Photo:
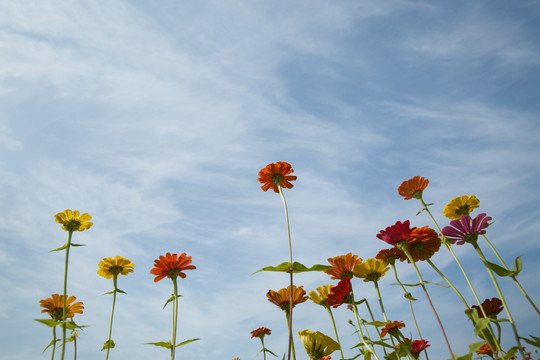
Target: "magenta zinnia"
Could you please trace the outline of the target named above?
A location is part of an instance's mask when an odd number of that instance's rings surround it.
[[[489,226],[489,221],[493,219],[484,213],[479,214],[473,219],[468,215],[462,215],[459,220],[452,220],[449,226],[445,226],[442,230],[443,235],[450,240],[452,244],[460,245],[469,242],[469,243],[476,242],[478,236],[487,233],[484,229]]]

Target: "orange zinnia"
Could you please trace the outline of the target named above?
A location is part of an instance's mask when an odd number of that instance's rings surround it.
[[[434,253],[438,251],[441,245],[441,241],[437,233],[432,229],[427,226],[419,228],[413,228],[409,236],[406,241],[408,250],[411,256],[415,262],[418,261],[426,260],[432,257]],[[410,262],[404,253],[400,261],[406,260]]]
[[[259,176],[258,181],[264,185],[260,186],[265,193],[269,189],[273,189],[275,193],[279,193],[279,187],[284,188],[290,189],[294,186],[289,182],[296,180],[298,176],[290,175],[294,171],[289,163],[283,162],[278,162],[269,164],[264,168],[259,171],[258,176]]]
[[[397,248],[393,247],[395,248],[387,249],[383,249],[379,251],[375,258],[378,259],[383,260],[388,264],[394,264],[395,260],[398,259],[402,261],[404,260],[402,259],[405,255],[402,251]]]
[[[383,337],[388,333],[392,334],[390,335],[396,335],[399,330],[399,328],[401,328],[405,327],[405,324],[401,321],[393,321],[384,326],[382,330],[381,331],[381,337]]]
[[[404,200],[408,200],[412,198],[420,199],[423,191],[427,186],[429,184],[429,180],[419,176],[414,177],[405,181],[398,187],[398,191],[399,195],[403,196]]]
[[[333,267],[333,269],[324,270],[325,274],[331,275],[331,279],[335,279],[339,280],[345,277],[352,278],[353,274],[354,267],[362,262],[362,259],[356,255],[352,255],[352,253],[347,253],[349,254],[333,257],[335,258],[329,258],[328,261]]]
[[[476,353],[479,355],[492,355],[493,353],[493,352],[489,344],[488,343],[484,343],[480,348],[476,350]]]
[[[269,290],[266,295],[268,300],[285,311],[288,311],[290,307],[290,300],[291,288],[290,284],[287,288],[283,288],[278,291]],[[307,301],[308,297],[305,291],[302,286],[296,287],[294,284],[292,287],[293,307],[298,304]]]
[[[154,282],[158,282],[165,277],[170,277],[168,278],[175,279],[178,275],[182,278],[186,278],[186,274],[182,271],[196,269],[195,265],[190,265],[192,261],[192,257],[185,254],[187,253],[183,253],[180,255],[167,253],[165,256],[161,256],[155,260],[155,265],[150,271],[151,274],[156,275]]]
[[[63,315],[63,304],[64,296],[57,294],[52,294],[50,298],[40,300],[40,306],[44,308],[40,313],[48,313],[54,321],[62,321]],[[76,314],[74,313],[82,314],[84,307],[82,302],[74,302],[77,298],[74,296],[69,296],[66,301],[66,317],[71,318]]]

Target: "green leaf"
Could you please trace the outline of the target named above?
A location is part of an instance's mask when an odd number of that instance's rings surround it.
[[[510,276],[514,276],[514,272],[510,270],[504,268],[496,264],[486,261],[485,263],[487,267],[498,275],[498,276],[503,277]]]
[[[515,259],[513,267],[513,273],[515,273],[511,276],[516,276],[520,273],[522,269],[522,265],[521,256],[520,256]]]
[[[175,300],[175,296],[173,293],[171,296],[166,302],[163,307],[164,310],[166,306],[171,302]],[[177,295],[178,298],[183,296],[179,294],[180,295]]]
[[[416,283],[412,284],[402,284],[402,285],[410,287],[414,287],[419,286],[422,284],[420,283]]]
[[[114,294],[115,292],[120,293],[126,294],[127,296],[127,293],[119,289],[115,289],[115,290],[110,291],[103,294],[102,295]]]
[[[175,347],[178,347],[192,342],[200,340],[200,338],[196,338],[194,339],[190,339],[177,344]]]
[[[115,344],[113,340],[111,339],[112,340],[107,340],[104,344],[101,350],[111,349],[115,347]]]
[[[292,269],[294,274],[295,273],[311,271],[322,271],[334,268],[332,266],[319,264],[314,265],[310,268],[308,268],[304,265],[298,262],[293,262]],[[291,269],[290,262],[284,262],[276,266],[268,266],[260,269],[251,274],[252,275],[264,271],[285,272],[289,273]]]
[[[54,320],[50,319],[34,319],[34,321],[36,321],[46,325],[50,327],[54,327],[62,324],[62,322],[58,322]]]
[[[82,246],[87,246],[84,244],[78,244],[72,243],[69,245],[77,247]]]
[[[382,321],[374,321],[366,323],[368,325],[373,325],[377,327],[386,326],[384,325],[388,324],[388,322]]]
[[[519,338],[525,341],[529,344],[534,346],[540,348],[540,338],[530,335],[529,335],[533,340],[523,337],[521,337]]]
[[[408,299],[412,301],[417,301],[417,299],[413,297],[411,293],[408,292],[403,295],[406,299]]]
[[[518,350],[517,346],[515,346],[508,350],[503,359],[505,360],[510,358],[511,357],[515,354],[516,354]]]
[[[148,344],[160,347],[164,347],[171,350],[172,346],[170,341],[166,342],[160,341],[162,342],[150,342],[145,344]]]
[[[67,243],[62,246],[56,249],[48,251],[51,252],[60,251],[66,249],[68,247],[68,243]]]
[[[432,282],[428,281],[423,281],[428,284],[435,285],[447,288],[450,288],[448,287],[450,286],[446,285],[439,283]]]
[[[55,341],[53,338],[49,344],[43,351],[42,354],[45,353],[45,352],[49,347],[54,346],[56,342],[60,341],[60,339],[56,339]]]
[[[267,349],[263,347],[260,352],[264,352],[262,351],[269,353],[274,356],[277,357],[278,357],[278,356],[268,349]]]

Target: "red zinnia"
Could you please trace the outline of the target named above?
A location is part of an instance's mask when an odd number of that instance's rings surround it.
[[[482,302],[481,306],[488,317],[492,318],[496,318],[496,315],[500,313],[503,309],[503,304],[501,300],[497,298],[493,297],[490,301],[490,299],[486,299]],[[478,305],[473,305],[471,308],[476,310],[477,313],[480,319],[484,317],[482,313],[482,311]]]
[[[412,231],[409,220],[407,220],[402,223],[401,221],[397,221],[393,226],[388,227],[384,230],[381,230],[379,234],[376,235],[376,237],[392,245],[396,245],[398,243],[402,241],[406,241],[409,237]]]
[[[150,271],[151,274],[156,275],[154,282],[158,282],[165,277],[174,278],[178,276],[182,278],[186,278],[186,274],[182,271],[196,269],[195,265],[190,265],[192,261],[192,257],[185,254],[187,253],[183,253],[180,255],[167,253],[165,256],[161,256],[153,262],[155,262],[154,267]]]
[[[431,346],[431,345],[428,344],[428,341],[421,339],[423,340],[416,340],[412,341],[412,346],[410,352],[412,354],[418,354],[422,351]]]
[[[289,182],[296,180],[298,176],[289,175],[294,171],[289,163],[283,162],[278,162],[269,164],[264,168],[259,171],[258,176],[259,176],[258,181],[264,184],[261,186],[262,190],[266,192],[269,189],[273,189],[275,193],[279,193],[279,187],[284,188],[290,189],[294,186]]]
[[[403,261],[403,257],[405,256],[403,252],[397,248],[393,247],[395,248],[387,249],[383,249],[379,251],[375,258],[378,259],[383,260],[388,264],[393,264],[397,258],[398,259],[402,261]]]
[[[353,273],[354,267],[362,262],[362,259],[355,255],[349,254],[334,257],[332,258],[328,258],[328,262],[334,267],[333,269],[325,270],[324,271],[326,274],[331,275],[331,279],[339,280],[345,277],[353,278]]]
[[[351,285],[350,284],[351,279],[348,277],[344,277],[338,284],[337,286],[331,288],[331,293],[328,294],[327,305],[336,308],[341,305],[342,305],[346,297],[350,292]]]
[[[398,191],[399,195],[403,196],[404,200],[408,200],[412,198],[420,199],[423,191],[427,186],[429,184],[429,180],[419,176],[414,177],[405,181],[398,187]]]
[[[271,334],[271,330],[267,328],[263,327],[261,327],[252,331],[251,332],[251,338],[257,337],[262,339],[265,335],[269,335]]]
[[[396,332],[400,330],[397,329],[405,327],[405,324],[401,321],[393,321],[384,326],[382,330],[381,331],[381,337],[383,337],[388,333],[390,333],[392,335],[396,334]]]

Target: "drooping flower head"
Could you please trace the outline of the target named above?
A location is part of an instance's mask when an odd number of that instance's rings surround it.
[[[329,293],[331,293],[331,290],[332,286],[330,285],[323,285],[325,286],[320,286],[316,288],[316,291],[311,291],[308,293],[309,297],[310,301],[311,300],[315,303],[324,307],[328,307],[327,302]]]
[[[267,328],[263,327],[261,327],[252,331],[251,332],[251,338],[255,338],[256,337],[262,339],[263,339],[265,335],[269,335],[271,334],[271,330]]]
[[[55,216],[55,221],[63,225],[62,228],[63,230],[71,232],[76,231],[83,231],[88,229],[94,224],[90,221],[92,217],[87,213],[80,215],[78,210],[73,211],[67,208],[64,212],[57,213]]]
[[[155,275],[154,282],[158,282],[165,277],[167,277],[175,280],[178,275],[182,278],[186,278],[186,274],[182,271],[196,269],[195,265],[191,265],[192,260],[192,256],[187,256],[185,252],[180,255],[167,253],[165,256],[161,256],[154,261],[154,267],[150,271],[151,274]]]
[[[328,356],[335,351],[341,349],[338,343],[328,336],[320,332],[315,332],[307,330],[303,330],[298,332],[299,336],[304,347],[310,359],[315,360],[319,360],[324,357]]]
[[[363,278],[365,282],[373,281],[374,282],[379,280],[390,268],[385,261],[377,259],[371,258],[364,262],[355,266],[354,271],[354,276],[359,278]]]
[[[503,304],[501,300],[497,298],[493,297],[492,299],[485,299],[480,306],[478,305],[473,305],[471,308],[477,312],[479,318],[483,318],[484,316],[480,307],[481,306],[486,314],[489,318],[496,319],[498,314],[503,310]]]
[[[268,300],[285,311],[288,311],[290,307],[290,298],[291,288],[290,284],[287,288],[283,288],[277,291],[269,290],[266,295]],[[293,284],[292,286],[293,308],[298,304],[305,302],[308,298],[305,291],[302,286],[297,287]]]
[[[451,200],[444,208],[443,212],[444,216],[450,219],[459,219],[463,215],[469,215],[474,209],[479,207],[480,201],[473,195],[462,195]]]
[[[426,188],[429,183],[429,180],[419,176],[414,177],[405,181],[398,187],[398,191],[399,195],[403,196],[404,200],[408,200],[412,198],[421,199],[423,190]]]
[[[466,242],[472,243],[477,241],[478,236],[487,233],[484,229],[489,226],[489,221],[493,219],[484,213],[479,214],[473,219],[468,215],[462,215],[460,219],[451,221],[449,226],[445,226],[442,230],[443,235],[449,239],[452,244],[460,245]]]
[[[327,305],[336,308],[341,305],[348,300],[347,298],[351,290],[351,284],[350,286],[351,279],[348,277],[344,277],[338,284],[337,286],[331,288],[331,292],[328,294]]]
[[[413,228],[408,239],[406,240],[408,252],[415,262],[429,259],[438,251],[441,245],[441,241],[436,231],[426,226],[418,228]],[[404,252],[403,255],[400,259],[402,261],[406,260],[410,262]]]
[[[260,186],[265,193],[269,189],[273,189],[275,193],[279,193],[279,187],[284,188],[290,189],[294,186],[289,181],[295,181],[298,177],[290,174],[294,171],[289,163],[283,162],[277,162],[269,164],[264,168],[259,171],[258,176],[259,176],[258,181],[264,185]]]
[[[52,294],[50,298],[40,300],[40,306],[44,308],[40,313],[46,313],[50,315],[53,320],[58,321],[63,321],[63,306],[64,296],[57,294]],[[76,298],[75,296],[69,296],[66,301],[67,306],[66,309],[66,317],[70,318],[74,317],[75,313],[82,314],[84,307],[82,302],[75,302]]]
[[[384,326],[380,333],[381,337],[384,337],[388,332],[390,335],[397,336],[399,333],[399,329],[405,327],[405,324],[401,321],[392,321],[394,322],[390,322]]]
[[[410,222],[411,221],[407,220],[402,223],[401,221],[397,221],[394,225],[388,227],[384,230],[382,230],[375,236],[378,238],[386,242],[391,245],[395,245],[402,241],[406,241],[409,237],[412,231],[410,227]]]
[[[331,275],[331,279],[338,280],[342,279],[345,277],[352,278],[353,276],[354,267],[362,262],[362,259],[356,255],[352,255],[352,253],[347,253],[349,254],[337,256],[332,258],[328,258],[328,261],[333,268],[333,269],[324,270],[325,274]]]
[[[405,254],[400,250],[399,249],[394,247],[395,248],[388,249],[384,249],[380,250],[378,254],[376,255],[376,259],[379,259],[385,261],[386,263],[390,265],[395,263],[395,260],[399,260],[403,261],[402,258]]]
[[[476,353],[479,355],[487,355],[491,356],[493,353],[493,351],[488,343],[486,341],[480,348],[476,350]]]
[[[131,261],[127,259],[117,255],[114,259],[110,257],[106,258],[99,262],[99,270],[96,272],[101,276],[109,279],[115,276],[122,275],[126,275],[134,271],[133,269],[134,265]]]

